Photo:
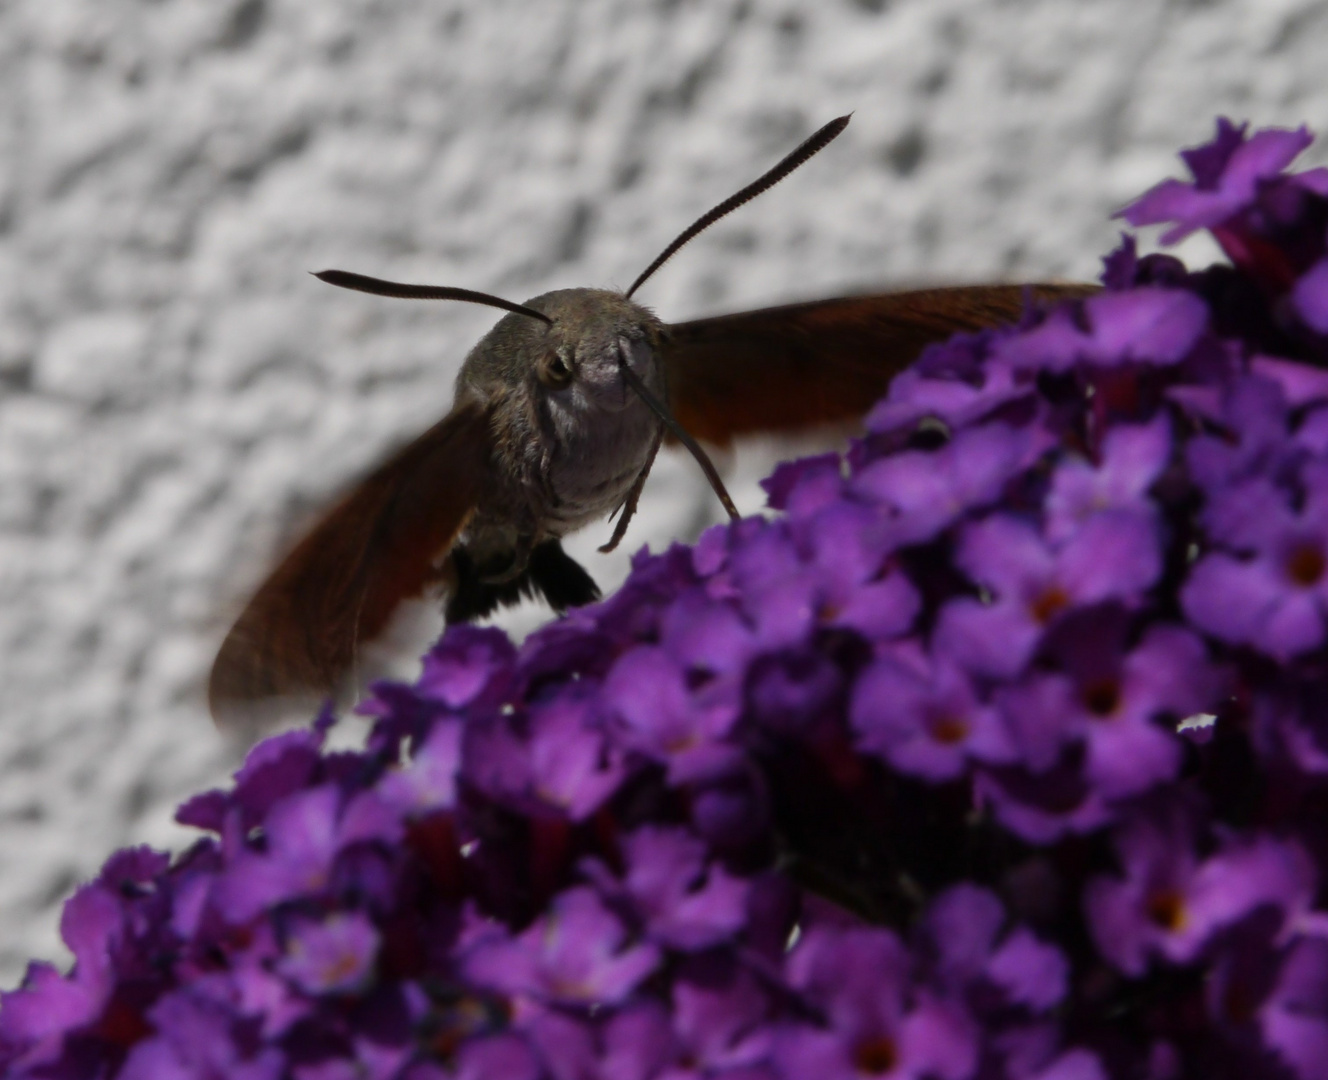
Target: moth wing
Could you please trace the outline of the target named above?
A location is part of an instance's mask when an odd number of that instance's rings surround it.
[[[1043,303],[1091,295],[1098,286],[1071,284],[1013,285],[938,288],[821,300],[697,320],[671,325],[663,353],[674,416],[692,435],[723,446],[737,436],[759,432],[781,432],[858,419],[884,394],[892,378],[915,360],[926,346],[956,334],[1018,321],[1028,299]]]
[[[238,729],[261,726],[263,709],[281,699],[305,701],[334,694],[352,670],[360,645],[382,633],[400,602],[420,594],[439,576],[438,565],[470,518],[484,490],[490,466],[491,437],[488,412],[476,405],[460,407],[392,456],[350,490],[291,550],[258,590],[227,635],[214,662],[209,682],[209,705],[219,726]]]

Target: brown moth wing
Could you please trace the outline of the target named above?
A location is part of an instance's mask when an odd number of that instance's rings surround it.
[[[1028,296],[1042,304],[1099,292],[1098,286],[1074,284],[1018,284],[938,288],[821,300],[703,319],[672,325],[663,355],[675,418],[693,435],[721,446],[740,434],[787,431],[861,418],[885,392],[892,378],[917,358],[925,346],[962,332],[1018,321]]]
[[[356,485],[299,542],[262,585],[231,629],[215,660],[209,683],[209,703],[215,720],[227,727],[260,722],[245,711],[272,699],[320,697],[335,693],[353,666],[359,645],[382,633],[400,602],[420,594],[439,576],[437,566],[470,517],[487,483],[491,449],[488,412],[475,404],[453,409],[443,420],[396,453]]]

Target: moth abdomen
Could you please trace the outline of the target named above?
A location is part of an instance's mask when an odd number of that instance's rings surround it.
[[[599,599],[602,593],[594,580],[581,565],[565,553],[558,539],[549,539],[535,545],[523,570],[509,580],[500,581],[488,580],[465,545],[459,545],[452,550],[452,586],[445,610],[447,623],[472,621],[486,616],[501,607],[517,603],[524,598],[542,597],[555,612],[562,613],[570,607],[583,605]]]

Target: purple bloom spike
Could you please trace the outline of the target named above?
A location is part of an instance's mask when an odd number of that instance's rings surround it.
[[[1308,135],[1220,123],[1213,143],[1184,153],[1194,182],[1167,181],[1124,212],[1130,221],[1210,228],[1235,265],[1196,272],[1127,238],[1104,262],[1105,292],[936,346],[896,379],[850,452],[781,465],[766,483],[773,514],[710,529],[694,547],[638,554],[623,588],[514,644],[495,628],[452,627],[429,652],[415,684],[379,683],[361,710],[374,723],[361,754],[325,750],[331,714],[255,747],[231,787],[191,798],[177,816],[206,834],[181,856],[122,851],[68,901],[61,927],[74,967],[32,964],[21,987],[0,995],[0,1073],[17,1080],[228,1077],[309,1080],[820,1080],[878,1078],[1104,1080],[1107,1076],[1322,1077],[1328,1054],[1328,839],[1328,171],[1284,172]]]

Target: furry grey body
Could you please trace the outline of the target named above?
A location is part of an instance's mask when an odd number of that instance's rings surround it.
[[[624,380],[620,368],[626,362],[658,398],[668,400],[659,350],[666,328],[651,312],[614,291],[572,288],[543,294],[525,303],[553,319],[552,326],[521,314],[508,314],[469,353],[457,378],[456,403],[478,402],[491,410],[494,456],[490,486],[460,540],[483,579],[509,581],[523,571],[533,549],[626,506],[645,479],[662,438],[662,423]],[[551,377],[551,371],[567,373],[564,386]]]

